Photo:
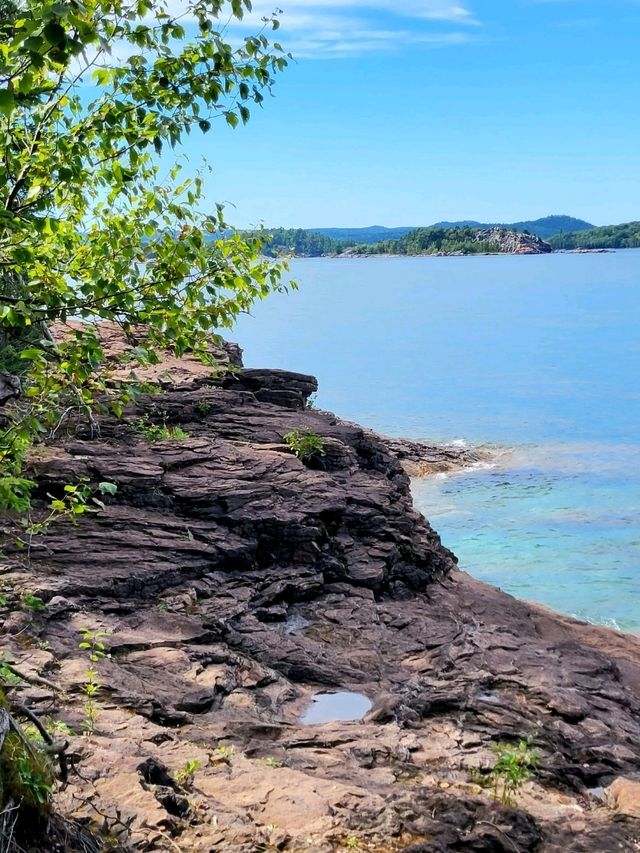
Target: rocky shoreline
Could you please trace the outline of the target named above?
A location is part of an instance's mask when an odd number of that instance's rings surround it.
[[[436,474],[490,464],[497,458],[504,455],[507,451],[494,449],[487,447],[472,447],[454,444],[436,445],[421,441],[383,436],[378,436],[398,460],[406,472],[411,477],[427,477]]]
[[[640,646],[638,639],[573,620],[515,599],[466,575],[413,505],[404,468],[472,464],[469,451],[388,440],[306,405],[317,384],[313,378],[284,371],[242,369],[235,351],[235,370],[214,379],[184,369],[159,394],[145,395],[120,420],[104,418],[100,440],[81,433],[61,437],[33,465],[41,499],[81,477],[118,486],[101,512],[84,516],[76,526],[60,521],[25,554],[12,547],[12,519],[5,519],[0,575],[8,600],[1,614],[2,648],[31,680],[14,688],[22,703],[70,728],[71,781],[56,797],[59,812],[93,832],[93,849],[209,851],[403,851],[407,853],[531,851],[632,851],[640,849]],[[484,785],[496,760],[493,745],[529,734],[540,753],[540,767],[511,805],[498,804]],[[354,691],[369,698],[372,707],[363,720],[304,725],[300,716],[319,691]],[[85,735],[87,654],[79,647],[82,629],[103,633],[108,655],[99,661],[98,710],[94,732]],[[282,439],[291,430],[310,431],[322,438],[324,454],[302,461]],[[179,427],[188,437],[153,442],[140,433],[140,422]],[[44,602],[42,610],[24,606],[26,593]]]

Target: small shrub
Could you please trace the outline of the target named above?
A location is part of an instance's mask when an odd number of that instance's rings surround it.
[[[45,604],[42,599],[35,595],[30,593],[24,593],[21,597],[21,604],[25,607],[36,612],[42,612],[45,608]]]
[[[98,677],[97,665],[107,654],[106,648],[102,638],[108,635],[105,631],[98,630],[94,631],[83,627],[80,631],[82,637],[79,648],[87,654],[88,664],[84,674],[84,679],[80,687],[85,696],[84,710],[85,716],[82,726],[86,734],[91,736],[94,732],[99,712],[99,706],[96,700],[96,696],[101,686]]]
[[[234,753],[234,749],[232,746],[220,745],[215,749],[215,752],[210,757],[212,764],[222,764],[220,763],[230,764]]]
[[[0,658],[0,679],[4,685],[10,687],[22,685],[23,679],[14,672],[10,665],[11,661],[6,658]]]
[[[278,768],[283,766],[283,762],[277,759],[272,756],[267,757],[259,758],[257,762],[259,765],[271,767]]]
[[[49,720],[46,721],[46,728],[48,732],[52,737],[58,734],[63,734],[71,736],[75,736],[75,732],[65,723],[61,720]]]
[[[36,484],[33,481],[15,476],[8,475],[0,477],[0,511],[14,511],[20,513],[26,513],[30,507],[30,493]]]
[[[151,423],[145,415],[136,419],[134,423],[134,430],[151,442],[170,440],[179,440],[189,438],[189,434],[179,426],[169,426],[165,424],[160,425]]]
[[[48,515],[39,521],[24,520],[23,526],[27,537],[46,533],[47,528],[54,522],[64,518],[69,519],[74,526],[77,522],[77,517],[89,513],[95,513],[105,509],[105,505],[102,500],[94,495],[94,490],[87,481],[84,477],[78,483],[64,484],[62,496],[58,497],[48,493],[50,500],[48,508]],[[118,488],[116,484],[105,481],[98,484],[98,490],[101,495],[114,495]]]
[[[299,429],[295,429],[283,435],[283,440],[293,451],[296,456],[303,462],[308,460],[316,456],[323,456],[325,453],[323,440],[320,436],[308,429],[303,433]]]
[[[519,741],[517,745],[505,743],[495,744],[491,749],[496,753],[497,759],[487,778],[490,780],[494,798],[504,805],[513,805],[517,794],[527,780],[539,765],[540,755],[538,751],[531,748],[533,736],[529,735]]]
[[[9,730],[4,738],[0,752],[0,813],[9,804],[20,806],[20,810],[30,821],[34,811],[43,816],[47,809],[53,789],[55,777],[51,759],[40,747],[40,741],[30,737],[30,726]],[[0,707],[4,712],[10,709],[4,690],[0,688]],[[0,850],[6,850],[2,842],[7,839],[3,834],[0,838]],[[7,846],[7,850],[14,850],[13,846]]]
[[[201,761],[197,759],[193,759],[185,762],[185,763],[175,774],[175,781],[180,785],[184,787],[188,787],[193,783],[193,779],[195,772],[202,768]]]
[[[16,733],[10,732],[5,738],[0,758],[0,808],[10,801],[18,802],[23,806],[32,808],[44,812],[53,791],[54,774],[51,763],[47,756],[37,748],[36,744],[30,749]]]

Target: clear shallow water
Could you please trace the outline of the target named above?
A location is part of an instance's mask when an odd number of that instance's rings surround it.
[[[388,434],[444,441],[463,440],[516,448],[495,466],[414,483],[415,500],[468,571],[511,592],[589,620],[640,631],[640,251],[630,250],[611,254],[516,257],[324,259],[295,261],[291,271],[302,287],[297,293],[269,298],[239,323],[235,335],[245,349],[246,365],[280,367],[316,374],[321,382],[316,404]]]
[[[305,725],[311,725],[337,721],[353,721],[360,720],[372,707],[371,701],[363,694],[345,691],[340,691],[332,693],[319,693],[314,695],[312,702],[300,721]]]

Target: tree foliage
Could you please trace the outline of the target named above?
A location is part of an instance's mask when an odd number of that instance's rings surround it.
[[[221,206],[202,212],[203,174],[182,178],[174,150],[189,132],[208,133],[217,121],[234,127],[245,122],[288,62],[281,48],[264,34],[279,25],[276,18],[263,19],[257,34],[232,41],[228,24],[252,8],[249,0],[113,0],[0,0],[0,319],[5,345],[2,369],[15,368],[16,357],[26,368],[23,403],[13,407],[0,426],[0,476],[16,476],[29,444],[47,432],[69,406],[90,410],[110,382],[95,322],[106,320],[144,337],[134,353],[138,361],[153,360],[161,347],[180,355],[188,349],[206,357],[209,330],[227,327],[257,299],[280,287],[281,265],[263,259],[260,239],[232,234],[224,239],[210,239],[227,231]],[[73,319],[85,321],[70,327],[62,340],[50,338],[50,326]],[[115,396],[111,405],[118,412],[123,402]]]
[[[478,228],[460,227],[444,228],[436,226],[431,227],[415,229],[399,239],[382,241],[376,244],[357,247],[360,252],[367,254],[430,255],[441,254],[468,254],[491,253],[500,251],[498,244],[493,242],[478,239]]]
[[[599,249],[640,248],[640,222],[636,221],[619,225],[595,227],[590,230],[558,235],[550,239],[551,245],[557,249],[573,249],[578,248]]]
[[[278,228],[274,229],[267,229],[262,232],[247,232],[245,236],[254,237],[262,233],[264,241],[264,253],[270,256],[276,256],[287,253],[300,257],[317,257],[338,254],[348,246],[354,244],[347,241],[338,241],[320,233],[303,229],[291,229]]]

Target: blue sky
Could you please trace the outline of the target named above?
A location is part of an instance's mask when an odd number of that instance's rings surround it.
[[[234,131],[220,127],[205,137],[192,136],[186,151],[194,167],[204,154],[215,170],[207,180],[208,199],[232,203],[227,218],[241,227],[257,224],[300,226],[424,225],[446,218],[505,222],[563,212],[603,225],[640,218],[640,0],[352,0],[280,0],[282,26],[277,36],[298,60],[282,74],[264,109],[255,110],[248,126]],[[275,8],[268,0],[253,2],[258,16]]]

